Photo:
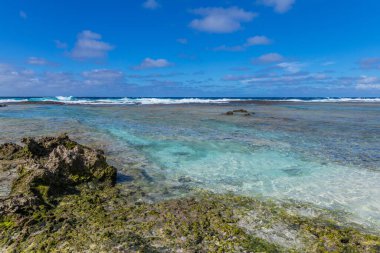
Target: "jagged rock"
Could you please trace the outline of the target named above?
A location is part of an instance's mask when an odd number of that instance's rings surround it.
[[[0,213],[19,212],[38,205],[54,205],[55,197],[65,195],[63,194],[75,192],[77,187],[82,184],[90,182],[103,186],[113,186],[116,182],[116,169],[106,163],[106,159],[102,151],[83,146],[69,139],[68,135],[62,135],[57,137],[45,137],[38,140],[31,138],[25,138],[21,141],[25,145],[22,147],[16,144],[7,143],[0,146],[0,159],[17,168],[19,176],[12,184],[10,195],[5,199],[0,201]]]
[[[12,143],[6,143],[0,145],[0,160],[11,160],[16,158],[15,155],[19,153],[19,152],[22,148],[22,147],[16,144]]]
[[[229,111],[225,113],[225,115],[230,116],[237,114],[235,113],[245,116],[250,116],[255,113],[251,112],[253,113],[251,113],[244,109],[238,109],[230,111]]]

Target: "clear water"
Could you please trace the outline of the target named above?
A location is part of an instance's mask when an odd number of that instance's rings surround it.
[[[352,221],[380,229],[380,103],[310,103],[288,102],[272,104],[192,104],[158,105],[119,105],[97,106],[75,105],[30,105],[14,104],[0,109],[0,142],[15,141],[26,135],[42,135],[67,132],[77,140],[84,143],[105,149],[111,162],[122,169],[134,164],[142,168],[157,183],[171,185],[182,185],[207,189],[219,192],[230,192],[252,196],[261,196],[281,200],[294,200],[311,203],[324,207],[349,212]],[[252,116],[224,116],[223,112],[239,108],[244,108],[256,113]]]

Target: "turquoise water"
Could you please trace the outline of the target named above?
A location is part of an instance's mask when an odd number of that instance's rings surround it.
[[[175,195],[175,188],[201,188],[219,192],[232,192],[245,195],[266,197],[282,201],[293,200],[310,203],[321,207],[348,212],[349,220],[380,229],[380,103],[312,103],[288,102],[269,104],[184,104],[160,105],[107,105],[100,106],[78,105],[64,105],[14,104],[0,109],[0,142],[19,140],[21,136],[30,135],[34,136],[67,132],[80,142],[105,149],[109,158],[121,171],[132,164],[137,165],[152,179],[152,183],[171,186]],[[230,116],[223,115],[227,110],[243,108],[256,113],[251,116],[234,115]]]

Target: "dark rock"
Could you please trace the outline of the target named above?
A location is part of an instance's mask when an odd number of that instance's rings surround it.
[[[40,205],[50,205],[54,204],[54,199],[67,193],[75,192],[77,187],[85,183],[94,183],[100,186],[113,186],[116,182],[116,169],[106,163],[106,159],[102,151],[89,148],[81,145],[69,139],[68,135],[63,135],[56,137],[45,137],[38,140],[31,138],[25,138],[21,141],[26,145],[23,147],[11,143],[7,143],[0,146],[0,160],[7,160],[15,166],[18,166],[19,177],[13,182],[10,195],[7,199],[0,201],[0,213],[19,212]]]
[[[5,104],[0,104],[0,107],[7,107],[7,105]]]
[[[17,158],[15,157],[22,149],[22,147],[16,144],[12,143],[6,143],[0,145],[0,160],[11,160]]]
[[[233,110],[233,112],[238,113],[248,113],[248,111],[244,109],[239,109],[237,110]]]
[[[184,176],[180,176],[182,177],[178,178],[178,181],[182,183],[188,183],[192,181],[191,178]]]
[[[246,116],[250,116],[254,114],[253,112],[251,113],[244,109],[238,109],[230,111],[229,111],[224,114],[225,115],[231,116],[236,114]]]
[[[43,137],[37,141],[33,138],[23,138],[21,142],[25,144],[25,148],[33,155],[38,157],[45,156],[51,153],[54,149],[60,145],[62,145],[70,149],[76,146],[80,146],[80,145],[73,141],[69,139],[69,138],[66,134],[62,134],[57,137]]]
[[[26,145],[24,147],[25,151],[30,152],[30,154],[35,156],[38,157],[44,156],[48,154],[49,152],[49,151],[43,148],[35,139],[31,138],[23,138],[22,141],[22,143]]]

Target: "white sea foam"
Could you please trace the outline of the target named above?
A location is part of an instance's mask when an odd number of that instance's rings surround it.
[[[139,99],[135,99],[138,103],[145,104],[180,104],[199,103],[227,103],[235,101],[239,101],[242,99],[229,99],[225,98],[219,99],[214,99],[194,98],[175,99],[157,98],[141,98]]]
[[[374,102],[380,102],[380,98],[324,98],[310,99],[306,98],[302,99],[291,98],[289,99],[269,99],[265,101],[276,101],[295,102],[319,102],[334,103],[353,102],[359,102],[363,103],[363,102],[367,103]]]
[[[324,99],[315,99],[307,101],[304,102],[307,102],[342,102],[380,102],[380,98],[328,98]]]
[[[73,98],[73,96],[56,96],[56,99],[60,101],[71,101]]]
[[[33,102],[59,102],[67,104],[101,105],[128,105],[139,104],[143,105],[174,104],[221,104],[242,101],[274,101],[297,102],[304,102],[311,103],[315,102],[332,103],[355,102],[362,103],[380,103],[380,98],[304,98],[127,98],[129,97],[121,98],[78,98],[71,96],[58,96],[54,97],[26,98],[0,98],[0,103]]]
[[[199,103],[197,104],[208,103],[215,103],[219,104],[223,103],[227,103],[235,101],[239,101],[242,99],[229,99],[225,98],[217,99],[192,98],[108,98],[100,99],[92,98],[84,99],[86,98],[81,99],[77,99],[72,97],[56,97],[61,102],[69,104],[86,104],[101,105],[116,104],[114,105],[133,104],[151,105],[162,104],[192,104]],[[44,101],[49,101],[48,99]],[[54,101],[56,100],[51,100]]]
[[[29,100],[27,99],[20,99],[10,98],[4,99],[6,98],[0,98],[0,103],[9,103],[22,102],[26,102]]]

